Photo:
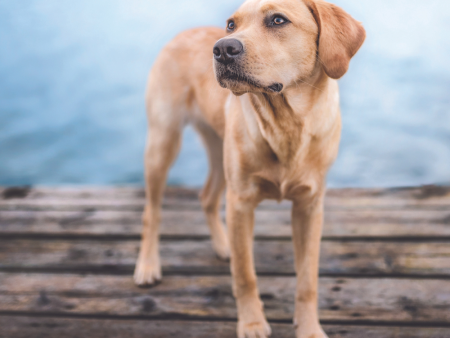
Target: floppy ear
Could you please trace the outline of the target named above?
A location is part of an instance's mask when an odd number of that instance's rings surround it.
[[[324,69],[327,75],[333,79],[337,79],[343,76],[348,70],[350,60],[356,53],[364,42],[366,36],[366,32],[361,23],[352,18],[351,16],[339,7],[321,0],[305,0],[318,25],[319,30],[318,49],[319,57],[323,64]]]

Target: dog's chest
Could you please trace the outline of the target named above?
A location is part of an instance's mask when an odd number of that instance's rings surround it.
[[[298,198],[304,195],[314,195],[320,185],[321,175],[311,166],[307,162],[302,162],[298,166],[287,168],[279,163],[274,163],[256,172],[251,175],[253,183],[258,187],[259,194],[265,198],[278,200],[289,199],[289,200]]]
[[[319,116],[335,117],[330,114],[316,114],[313,110],[308,114],[296,113],[291,109],[274,109],[261,105],[256,100],[252,103],[249,97],[241,97],[239,108],[230,116],[230,136],[232,153],[240,155],[230,156],[228,163],[237,163],[239,175],[230,174],[228,178],[235,179],[248,192],[256,193],[263,198],[280,200],[285,199],[297,199],[302,196],[316,194],[323,185],[326,172],[337,153],[339,137],[339,118],[324,119]]]

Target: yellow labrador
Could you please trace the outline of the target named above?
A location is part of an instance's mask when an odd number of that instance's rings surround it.
[[[161,200],[168,171],[179,150],[183,126],[192,124],[204,141],[209,156],[210,170],[201,198],[215,251],[224,259],[231,257],[233,288],[238,310],[238,338],[268,337],[271,331],[264,314],[258,290],[253,257],[254,208],[264,199],[289,200],[293,202],[292,223],[297,281],[294,320],[297,338],[322,338],[327,337],[320,327],[317,310],[318,266],[326,175],[338,152],[341,128],[337,79],[346,73],[350,61],[365,40],[365,29],[341,8],[321,0],[247,0],[228,21],[225,31],[215,28],[201,28],[183,32],[163,49],[150,74],[147,92],[147,107],[149,130],[145,159],[146,196],[141,247],[134,278],[138,285],[149,285],[161,279],[161,268],[158,249]],[[220,199],[226,184],[226,217],[228,237],[219,215]]]

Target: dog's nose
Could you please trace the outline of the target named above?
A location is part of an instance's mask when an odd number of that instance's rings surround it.
[[[244,52],[244,48],[242,43],[236,39],[223,39],[218,41],[215,45],[213,49],[214,59],[221,63],[226,64],[231,63]]]

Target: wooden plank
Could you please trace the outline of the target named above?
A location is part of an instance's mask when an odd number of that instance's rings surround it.
[[[20,235],[45,234],[49,235],[110,236],[139,237],[141,232],[141,213],[136,211],[94,210],[83,211],[0,211],[0,236],[11,235]],[[330,210],[325,213],[324,237],[403,237],[407,238],[422,237],[432,237],[441,238],[445,236],[450,236],[450,210],[358,210],[336,211]],[[199,210],[163,210],[162,215],[161,235],[166,236],[209,236],[209,232],[203,212]],[[255,235],[259,237],[291,237],[290,210],[257,210],[255,217]]]
[[[171,318],[236,320],[236,309],[231,290],[231,278],[227,276],[166,277],[160,285],[149,289],[137,288],[129,276],[104,276],[86,275],[18,274],[0,273],[0,314],[10,314],[85,315],[117,316],[147,318]],[[450,282],[437,280],[373,279],[347,279],[321,278],[319,284],[319,307],[321,321],[343,321],[362,322],[373,321],[421,325],[449,326],[450,320]],[[291,321],[294,309],[294,293],[296,281],[295,277],[260,277],[258,282],[267,317],[271,320]]]
[[[236,338],[236,324],[231,322],[163,321],[128,320],[110,320],[71,318],[25,317],[8,317],[0,317],[0,338],[31,338],[62,338],[77,338],[81,337],[88,338],[140,338],[144,337],[159,338],[175,337],[192,338],[209,338],[213,337],[228,338]],[[324,329],[331,338],[446,338],[450,337],[450,329],[442,328],[375,327],[371,326],[349,326],[325,325]],[[272,337],[295,338],[293,325],[285,324],[272,324]]]
[[[425,276],[431,275],[437,278],[450,278],[450,246],[446,243],[370,242],[349,242],[331,241],[322,243],[320,270],[323,275],[338,276],[356,275],[367,276],[398,276],[402,275]],[[101,273],[132,273],[139,247],[139,241],[132,240],[128,241],[68,240],[51,241],[21,240],[0,240],[0,268],[4,271],[71,271]],[[161,241],[161,254],[163,271],[171,273],[188,274],[229,274],[229,263],[216,259],[209,240],[188,241]],[[255,263],[259,274],[294,274],[292,245],[290,241],[255,241]]]
[[[9,210],[32,210],[39,211],[44,210],[67,211],[82,211],[95,209],[106,210],[143,211],[144,201],[120,200],[50,200],[49,201],[41,200],[32,201],[26,200],[8,200],[0,202],[0,211]],[[345,199],[339,200],[334,200],[326,199],[325,206],[327,210],[378,210],[383,209],[387,210],[410,209],[441,210],[447,210],[450,204],[448,201],[438,199],[421,201],[393,199],[379,200],[361,199],[349,200]],[[182,201],[174,199],[174,200],[163,200],[163,208],[174,210],[201,210],[199,201]],[[265,210],[277,210],[290,209],[292,204],[288,201],[284,201],[279,204],[273,201],[268,200],[262,202],[258,208]]]
[[[137,199],[139,200],[144,198],[144,189],[141,187],[126,186],[116,187],[74,186],[71,187],[0,187],[0,199],[6,200],[21,199],[49,200],[60,199],[91,199],[95,200],[100,199]],[[327,195],[329,198],[342,199],[354,199],[367,198],[375,200],[398,199],[425,200],[430,199],[450,200],[450,187],[446,186],[438,186],[428,185],[428,186],[401,188],[358,188],[328,189]],[[166,198],[173,198],[187,200],[197,199],[198,194],[200,190],[196,189],[179,187],[167,187],[165,193]]]
[[[81,210],[91,208],[109,210],[141,210],[144,203],[142,188],[96,188],[82,187],[80,188],[38,188],[18,190],[13,188],[4,188],[0,190],[0,210]],[[446,187],[429,186],[420,188],[400,189],[344,189],[330,190],[327,195],[326,204],[329,209],[372,209],[425,208],[444,209],[450,205],[450,188]],[[169,188],[164,201],[165,208],[184,209],[199,209],[200,205],[196,196],[199,191],[187,189]],[[289,208],[290,203],[285,202],[278,205],[273,201],[266,201],[261,204],[261,208],[272,209]]]

